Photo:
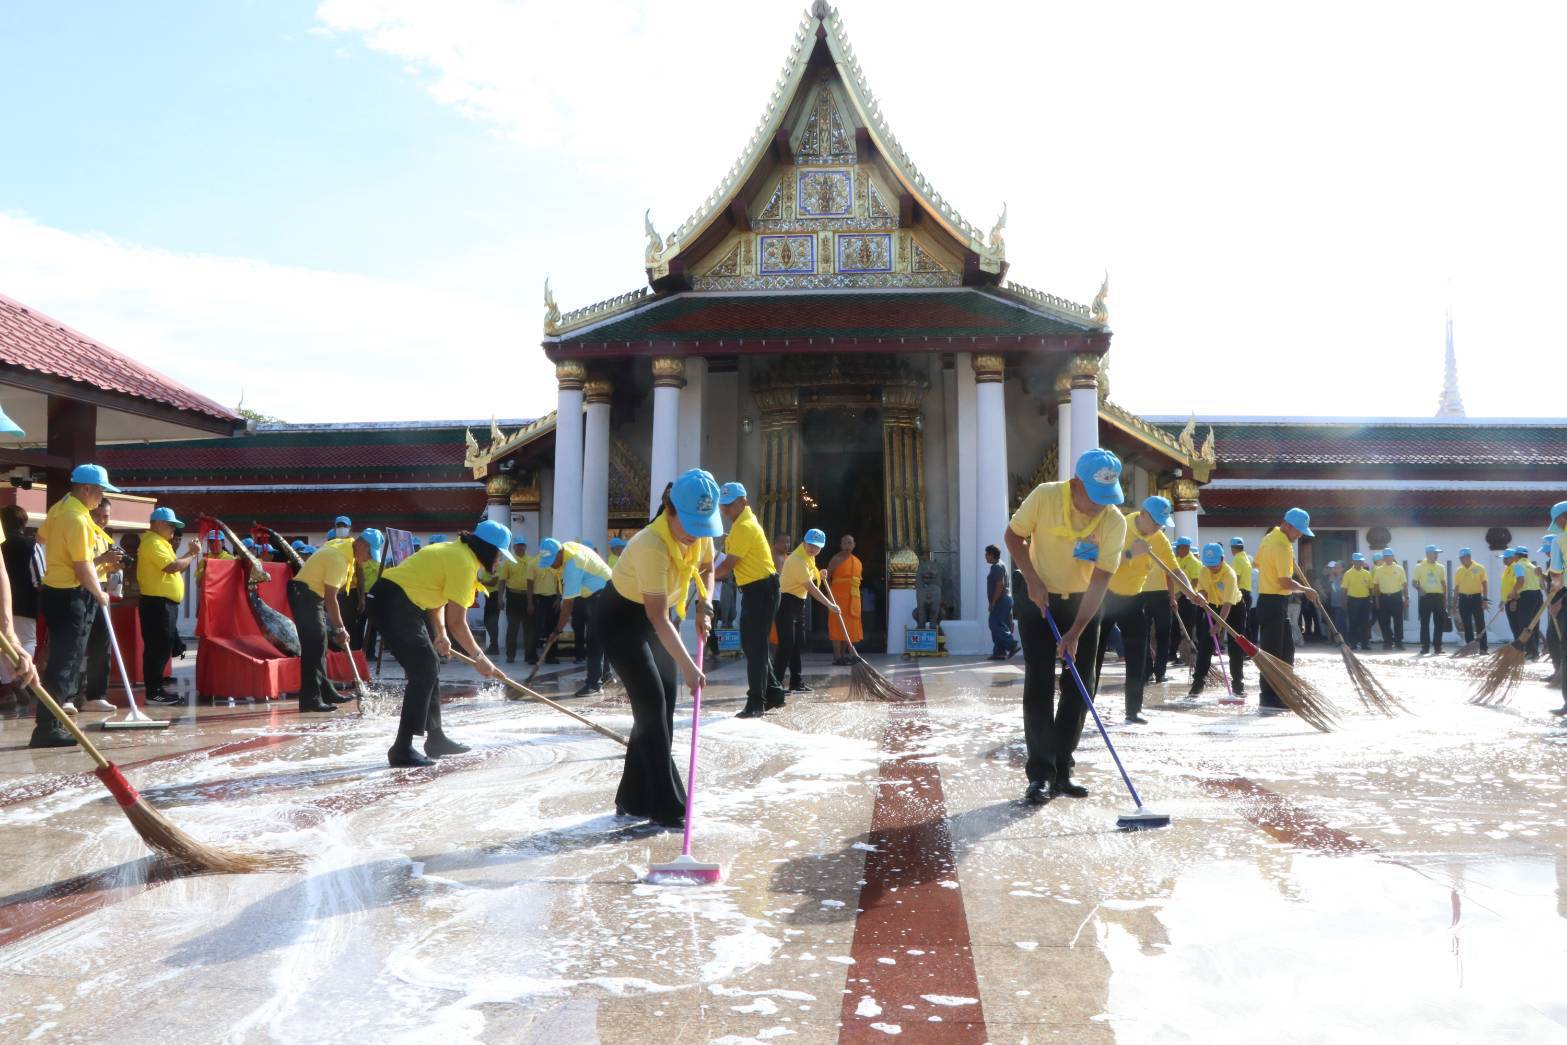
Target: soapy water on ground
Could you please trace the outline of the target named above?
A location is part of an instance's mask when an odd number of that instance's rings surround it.
[[[678,855],[680,838],[612,814],[622,749],[541,706],[509,700],[491,684],[442,708],[450,731],[475,749],[432,770],[387,771],[383,758],[396,708],[391,686],[359,716],[352,705],[321,724],[292,720],[231,731],[280,743],[231,756],[156,763],[135,771],[138,788],[182,827],[206,841],[294,850],[308,859],[302,874],[175,880],[0,950],[0,1035],[50,1034],[53,1010],[88,995],[136,1041],[141,1019],[219,1027],[229,1040],[517,1040],[548,1028],[603,1027],[610,1017],[635,1016],[643,1030],[690,1015],[693,991],[734,1040],[835,1040],[864,862],[888,707],[794,698],[785,713],[742,723],[727,709],[704,715],[695,856],[725,865],[723,884],[681,889],[639,882],[649,865]],[[942,662],[924,669],[926,728],[901,758],[940,766],[957,868],[974,933],[994,935],[991,890],[1009,905],[998,939],[1016,963],[1067,953],[1102,967],[1097,1026],[1127,1040],[1234,1039],[1229,1030],[1278,1018],[1283,994],[1307,1006],[1335,1040],[1382,1040],[1419,1027],[1478,1039],[1551,1040],[1567,1023],[1554,981],[1566,943],[1567,863],[1553,855],[1567,838],[1566,757],[1538,684],[1498,710],[1465,705],[1469,684],[1450,663],[1374,660],[1373,668],[1415,711],[1392,720],[1359,713],[1333,657],[1304,660],[1300,668],[1348,711],[1344,731],[1323,736],[1287,716],[1265,719],[1209,704],[1182,711],[1160,710],[1185,684],[1149,689],[1153,723],[1114,736],[1149,805],[1176,816],[1174,828],[1143,837],[1114,832],[1114,814],[1130,806],[1091,723],[1080,747],[1078,777],[1095,789],[1089,800],[1022,811],[1018,669]],[[141,846],[98,789],[80,788],[0,810],[0,832],[28,834],[43,881],[116,866],[131,884],[146,873]],[[1366,848],[1337,854],[1282,840],[1245,817],[1258,800],[1215,794],[1213,780],[1253,780]],[[847,1010],[886,1034],[962,1013],[968,996],[928,992],[918,1012],[882,1012],[879,999],[856,994]],[[987,1011],[1015,994],[1006,968],[975,959]],[[612,729],[630,731],[629,708],[612,702],[586,712]],[[1007,999],[1048,1024],[1056,1014],[1030,995]],[[1108,677],[1100,713],[1118,720],[1119,692]],[[93,974],[67,983],[51,979],[61,963]],[[676,717],[676,753],[688,739],[686,713]]]

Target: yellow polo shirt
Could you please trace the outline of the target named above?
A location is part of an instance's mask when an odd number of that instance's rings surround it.
[[[1423,559],[1413,567],[1413,583],[1417,590],[1424,594],[1444,594],[1446,589],[1446,569],[1440,564],[1427,561]]]
[[[1515,582],[1515,586],[1519,592],[1537,591],[1541,590],[1541,583],[1538,569],[1532,561],[1527,559],[1520,559],[1510,572],[1517,578],[1518,567],[1522,567],[1523,576]]]
[[[1237,582],[1241,591],[1249,593],[1252,589],[1253,579],[1253,563],[1251,557],[1243,550],[1233,554],[1230,565],[1237,575]]]
[[[1501,596],[1504,601],[1509,600],[1517,583],[1517,579],[1511,564],[1504,563],[1502,567],[1501,590]]]
[[[481,567],[477,556],[462,541],[450,541],[424,547],[402,563],[386,570],[383,577],[399,586],[416,606],[423,610],[438,609],[451,602],[466,608],[472,606],[480,589],[478,575]]]
[[[1373,579],[1371,570],[1357,567],[1346,571],[1341,582],[1346,598],[1370,598],[1372,589]]]
[[[1008,524],[1012,532],[1029,540],[1029,556],[1035,570],[1050,592],[1068,596],[1086,591],[1095,569],[1114,576],[1127,535],[1127,524],[1124,512],[1113,506],[1104,506],[1095,515],[1085,517],[1072,506],[1070,480],[1039,484],[1025,499]]]
[[[560,594],[561,588],[561,575],[558,563],[554,566],[548,568],[538,567],[536,556],[530,576],[534,596],[549,597]]]
[[[1197,588],[1208,602],[1216,607],[1237,604],[1241,597],[1236,573],[1229,564],[1222,563],[1216,568],[1202,568],[1197,583]]]
[[[112,540],[91,518],[86,506],[70,493],[51,506],[36,538],[44,544],[46,568],[42,583],[48,587],[66,589],[80,587],[74,568],[76,562],[90,562],[110,546]]]
[[[1189,550],[1185,556],[1175,554],[1175,564],[1186,577],[1190,585],[1195,589],[1198,585],[1198,580],[1203,568],[1197,555]]]
[[[622,597],[639,604],[645,604],[645,595],[663,593],[670,609],[684,604],[693,573],[704,563],[712,561],[712,540],[704,538],[682,547],[672,537],[666,514],[662,514],[629,540],[614,568],[610,582]]]
[[[306,562],[294,579],[307,585],[317,597],[326,598],[326,587],[341,590],[348,586],[354,566],[353,538],[335,538],[324,543]]]
[[[1109,592],[1117,595],[1130,596],[1145,590],[1164,590],[1168,578],[1164,571],[1156,568],[1153,561],[1154,556],[1171,569],[1177,568],[1169,539],[1162,529],[1156,530],[1154,534],[1144,537],[1136,531],[1135,520],[1141,511],[1126,512],[1126,539],[1119,565],[1111,579]],[[1131,545],[1141,538],[1149,546],[1150,552],[1128,556]],[[1158,584],[1150,589],[1146,586],[1156,580]]]
[[[137,580],[142,595],[165,598],[175,602],[183,601],[184,594],[184,578],[182,572],[167,572],[165,567],[176,562],[178,557],[175,549],[167,539],[154,531],[149,530],[142,536],[137,557]]]
[[[1401,566],[1395,562],[1384,562],[1372,571],[1375,585],[1380,594],[1388,595],[1399,594],[1407,588],[1407,576]]]
[[[1285,579],[1294,579],[1294,543],[1276,526],[1266,534],[1261,542],[1255,562],[1255,566],[1258,573],[1258,594],[1263,595],[1286,595],[1291,591],[1280,582]]]
[[[515,563],[503,561],[499,564],[499,577],[509,592],[525,593],[529,581],[532,577],[536,556],[518,556]]]
[[[746,507],[735,520],[726,541],[726,555],[737,559],[733,575],[736,585],[741,586],[772,576],[778,572],[773,561],[772,553],[765,533],[750,507]]]
[[[1483,566],[1472,560],[1470,565],[1466,567],[1461,565],[1455,569],[1454,578],[1454,585],[1458,595],[1480,595],[1487,578],[1487,572]]]
[[[780,585],[782,593],[801,598],[806,597],[808,580],[820,586],[821,574],[813,559],[802,542],[785,561],[780,577]]]

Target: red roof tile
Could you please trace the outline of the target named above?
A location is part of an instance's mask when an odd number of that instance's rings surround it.
[[[0,363],[18,368],[222,420],[240,421],[237,415],[213,401],[49,317],[10,298],[0,295]]]
[[[1353,465],[1526,467],[1567,464],[1567,424],[1507,423],[1488,422],[1419,424],[1366,422],[1270,423],[1212,421],[1221,477],[1238,474],[1230,465],[1266,465],[1281,475],[1316,465]],[[1211,422],[1198,419],[1198,439],[1202,439]],[[1182,425],[1160,423],[1174,434]]]

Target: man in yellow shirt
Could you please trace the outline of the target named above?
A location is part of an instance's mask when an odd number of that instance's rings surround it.
[[[147,703],[179,705],[182,699],[163,690],[163,672],[178,644],[177,613],[185,594],[184,571],[201,551],[196,537],[187,538],[184,554],[177,553],[172,543],[176,529],[184,525],[170,508],[160,507],[153,510],[148,532],[143,535],[137,554],[137,575],[140,592],[138,615],[143,644],[143,675]]]
[[[1013,515],[1005,533],[1006,547],[1026,586],[1028,599],[1016,602],[1025,663],[1023,706],[1025,740],[1028,750],[1026,803],[1043,804],[1057,796],[1084,797],[1089,792],[1069,778],[1086,714],[1085,699],[1093,699],[1097,686],[1096,662],[1102,603],[1121,561],[1127,535],[1127,518],[1115,507],[1123,502],[1120,459],[1106,449],[1092,448],[1077,458],[1072,479],[1037,485]],[[1072,658],[1088,692],[1081,695],[1064,686],[1058,703],[1054,697],[1059,658]],[[1044,617],[1045,611],[1063,632],[1059,644]],[[1079,646],[1091,654],[1079,659]]]
[[[86,665],[81,686],[71,702],[82,711],[112,712],[116,709],[107,699],[111,660],[108,632],[110,608],[104,608],[94,614],[88,640]],[[111,545],[101,551],[94,559],[101,587],[113,594],[110,578],[119,568],[121,554],[116,546]],[[108,534],[112,504],[106,496],[89,514],[94,523]]]
[[[538,564],[536,559],[529,577],[529,593],[534,615],[534,638],[529,647],[528,664],[535,664],[539,662],[541,646],[553,628],[559,604],[560,586],[560,571]],[[558,652],[552,645],[544,656],[544,663],[550,665],[558,663]]]
[[[1196,592],[1200,598],[1228,623],[1234,606],[1238,604],[1240,596],[1237,576],[1231,566],[1224,561],[1222,544],[1212,542],[1204,546],[1201,558],[1203,569],[1198,579]],[[1203,612],[1203,618],[1193,636],[1198,647],[1192,685],[1187,697],[1196,698],[1201,694],[1219,643],[1218,628],[1207,619],[1207,614]],[[1233,672],[1235,659],[1244,655],[1233,641],[1230,648]]]
[[[586,697],[602,692],[604,669],[603,637],[596,634],[596,620],[591,617],[596,607],[595,600],[612,576],[612,570],[598,555],[591,542],[561,542],[547,536],[541,542],[536,565],[560,571],[562,599],[556,620],[546,641],[557,641],[568,620],[572,623],[575,651],[584,654],[587,662],[585,683],[574,693],[575,697]]]
[[[1316,603],[1320,599],[1316,590],[1295,580],[1295,543],[1301,536],[1312,537],[1309,512],[1294,506],[1285,513],[1279,525],[1264,535],[1255,562],[1257,573],[1257,597],[1258,647],[1287,663],[1293,664],[1295,653],[1294,641],[1288,614],[1290,596],[1298,594]],[[1263,709],[1280,710],[1286,707],[1263,676],[1259,688],[1259,704]]]
[[[1145,619],[1147,634],[1151,637],[1152,655],[1145,672],[1145,681],[1165,682],[1171,651],[1171,637],[1174,617],[1178,609],[1178,588],[1173,577],[1151,565],[1138,598]],[[1164,547],[1170,548],[1169,538],[1161,532]],[[1171,548],[1168,562],[1174,564],[1174,554]],[[1128,530],[1128,540],[1135,540],[1137,536]],[[1020,592],[1015,605],[1022,605]]]
[[[1459,549],[1460,566],[1454,571],[1454,587],[1459,620],[1466,643],[1478,640],[1482,653],[1488,651],[1488,641],[1485,631],[1485,616],[1490,603],[1488,595],[1488,575],[1484,567],[1473,560],[1471,549],[1465,546]]]
[[[58,699],[67,699],[76,692],[95,612],[108,606],[108,595],[101,586],[96,559],[113,544],[106,533],[91,520],[90,513],[107,493],[120,492],[109,483],[107,471],[98,465],[78,465],[70,475],[71,491],[51,506],[37,536],[45,551],[45,571],[38,591],[39,615],[46,623],[49,636],[48,655],[42,675],[43,688]],[[74,746],[76,741],[41,703],[36,707],[35,726],[28,746],[34,748]]]
[[[725,544],[725,556],[715,569],[715,583],[721,583],[732,576],[739,593],[741,646],[747,665],[747,693],[745,705],[737,717],[752,718],[785,704],[785,692],[774,670],[768,648],[769,631],[778,611],[781,595],[778,573],[765,532],[749,505],[746,488],[740,482],[728,482],[721,487],[719,499],[720,513],[730,528]]]
[[[1346,599],[1347,639],[1352,650],[1370,650],[1370,641],[1374,586],[1371,572],[1362,553],[1354,552],[1351,556],[1351,568],[1344,573],[1341,584]]]
[[[830,611],[837,611],[836,603],[820,588],[822,576],[814,561],[826,544],[826,536],[820,529],[812,528],[807,531],[802,542],[787,558],[779,574],[780,598],[775,621],[779,640],[772,667],[773,677],[781,683],[786,669],[790,674],[789,692],[810,692],[811,688],[802,679],[802,656],[805,637],[805,598],[809,595]]]
[[[362,564],[379,559],[381,536],[376,530],[366,530],[354,538],[331,538],[315,551],[288,585],[288,601],[298,632],[301,650],[301,688],[297,695],[300,712],[335,712],[337,704],[346,703],[354,698],[339,695],[331,684],[326,664],[328,647],[332,640],[344,651],[352,655],[349,629],[338,594],[351,586],[356,569]]]
[[[1515,641],[1530,625],[1543,602],[1539,572],[1529,557],[1529,550],[1522,545],[1512,549],[1507,569],[1512,579],[1507,593],[1510,621]],[[1540,651],[1539,631],[1537,627],[1530,636],[1526,645],[1526,655],[1531,660],[1537,659]]]
[[[1123,642],[1125,669],[1125,716],[1128,723],[1147,724],[1141,713],[1146,682],[1149,638],[1148,619],[1143,607],[1143,589],[1151,575],[1156,574],[1169,585],[1170,577],[1153,562],[1155,558],[1171,569],[1177,568],[1169,540],[1162,529],[1171,519],[1173,507],[1168,498],[1150,495],[1139,510],[1125,513],[1128,540],[1121,552],[1104,600],[1095,661],[1095,677],[1101,672],[1111,624],[1119,627]]]
[[[502,561],[499,565],[499,573],[504,592],[504,605],[506,616],[505,655],[507,663],[514,663],[517,654],[519,630],[522,634],[523,650],[533,651],[534,634],[533,611],[529,589],[535,560],[527,555],[527,541],[519,537],[513,543],[513,561]]]
[[[609,539],[609,554],[605,560],[606,564],[612,569],[618,562],[620,556],[626,545],[625,539],[617,535],[613,536]]]
[[[1255,623],[1253,605],[1253,562],[1246,550],[1244,538],[1236,536],[1230,539],[1231,557],[1231,567],[1235,571],[1241,596],[1227,619],[1236,631],[1255,642]],[[1237,692],[1243,691],[1243,687],[1237,687]]]
[[[1420,625],[1421,655],[1430,653],[1441,654],[1446,611],[1448,601],[1446,569],[1436,561],[1441,550],[1433,543],[1425,547],[1425,558],[1413,568],[1410,584],[1417,596],[1417,606]]]
[[[1180,624],[1172,629],[1169,646],[1176,651],[1175,661],[1191,666],[1195,657],[1195,650],[1187,651],[1184,646],[1186,633],[1195,637],[1199,626],[1200,609],[1183,594],[1178,594],[1177,612]],[[1193,539],[1188,536],[1181,536],[1173,543],[1176,565],[1185,576],[1189,586],[1196,591],[1202,568],[1198,556],[1193,553]]]
[[[1407,608],[1407,595],[1408,581],[1404,570],[1398,563],[1392,549],[1382,549],[1379,565],[1373,570],[1373,579],[1377,594],[1377,615],[1384,650],[1404,649],[1404,619]]]

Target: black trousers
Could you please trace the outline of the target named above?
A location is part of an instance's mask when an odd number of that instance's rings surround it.
[[[401,587],[391,580],[381,579],[374,586],[367,601],[370,616],[386,647],[403,669],[407,680],[395,746],[407,747],[415,735],[443,736],[438,692],[439,661],[427,625],[427,614],[412,603]]]
[[[1242,590],[1240,594],[1240,600],[1231,607],[1227,620],[1237,633],[1250,637],[1251,618],[1254,613],[1252,606],[1252,592]],[[1238,647],[1232,640],[1231,644],[1232,654],[1237,651]],[[1244,662],[1244,654],[1242,654],[1242,662]]]
[[[146,695],[149,699],[162,692],[164,671],[178,644],[177,621],[178,603],[166,598],[141,594],[138,610],[139,624],[143,642],[142,668]]]
[[[1362,646],[1369,648],[1371,637],[1371,624],[1374,600],[1370,597],[1347,597],[1346,601],[1348,634],[1347,638],[1351,647]]]
[[[1543,604],[1543,594],[1538,590],[1519,592],[1517,599],[1516,619],[1513,624],[1513,629],[1515,640],[1531,623]],[[1531,635],[1526,645],[1527,657],[1532,660],[1538,657],[1540,649],[1540,628],[1537,627]],[[1549,622],[1542,619],[1541,624],[1547,626]]]
[[[1404,644],[1403,626],[1404,622],[1404,596],[1400,593],[1391,594],[1379,593],[1376,597],[1378,623],[1384,648],[1395,646],[1402,648]]]
[[[1031,784],[1069,779],[1087,710],[1082,696],[1058,656],[1058,643],[1039,609],[1031,599],[1017,600],[1025,669],[1023,703],[1025,737],[1028,753],[1026,772]],[[1082,605],[1083,595],[1062,596],[1052,593],[1048,602],[1052,618],[1063,633],[1075,624]],[[1083,630],[1078,651],[1098,650],[1101,626],[1097,618]],[[1095,695],[1098,675],[1093,669],[1096,658],[1087,658],[1077,664],[1090,698]],[[1058,671],[1060,684],[1060,702],[1055,701]]]
[[[534,622],[535,633],[530,646],[529,663],[537,663],[540,652],[539,647],[554,631],[559,616],[559,595],[534,595]],[[558,663],[557,650],[552,647],[545,659],[546,664]]]
[[[349,588],[339,589],[337,597],[340,610],[340,616],[349,635],[349,647],[351,649],[362,649],[362,625],[359,601],[354,591]],[[353,569],[358,570],[356,565]]]
[[[1178,599],[1177,610],[1179,625],[1184,625],[1184,632],[1173,621],[1170,633],[1170,640],[1173,649],[1179,649],[1179,644],[1189,633],[1194,644],[1198,638],[1199,622],[1202,612],[1194,602],[1182,596]]]
[[[572,618],[578,649],[585,653],[586,665],[585,685],[591,688],[599,686],[603,682],[605,662],[602,633],[595,620],[597,604],[603,595],[603,591],[584,597],[579,597],[574,601]]]
[[[499,653],[500,631],[500,622],[502,603],[502,596],[499,590],[495,592],[486,594],[483,612],[483,618],[486,635],[486,652],[491,655]]]
[[[296,697],[302,705],[324,702],[334,693],[327,670],[328,621],[326,616],[324,599],[316,595],[306,584],[292,579],[287,588],[289,605],[298,633],[301,648],[300,667],[300,688]]]
[[[108,632],[107,609],[99,607],[94,611],[87,644],[85,677],[79,694],[86,700],[106,699],[111,662],[111,656]]]
[[[1445,599],[1442,593],[1422,593],[1417,604],[1420,627],[1420,638],[1422,650],[1433,648],[1439,654],[1442,650],[1442,645],[1445,608]]]
[[[1287,595],[1258,594],[1256,610],[1259,638],[1257,644],[1260,649],[1273,655],[1286,663],[1293,664],[1295,657],[1293,635],[1287,613],[1289,599]],[[1286,706],[1263,676],[1259,689],[1259,704],[1264,707],[1281,708]]]
[[[787,669],[790,677],[790,688],[797,688],[802,685],[801,655],[805,639],[804,620],[805,598],[782,593],[775,619],[778,637],[778,645],[772,665],[773,675],[781,683]]]
[[[1457,595],[1457,605],[1460,625],[1466,642],[1472,642],[1478,639],[1482,653],[1488,649],[1488,642],[1485,632],[1485,620],[1484,597],[1477,593],[1472,595]]]
[[[61,588],[40,585],[37,590],[39,615],[46,623],[48,631],[48,656],[42,671],[42,687],[58,700],[65,700],[77,692],[86,657],[87,643],[98,606],[89,593],[81,587]],[[52,713],[39,701],[35,714],[35,732],[46,732],[61,728]]]
[[[1170,652],[1171,612],[1168,599],[1168,593],[1164,590],[1141,592],[1138,598],[1143,611],[1146,631],[1154,637],[1154,652],[1152,661],[1145,672],[1145,677],[1163,681],[1166,673]]]
[[[1094,665],[1094,673],[1096,680],[1101,673],[1112,624],[1119,628],[1123,639],[1123,653],[1126,668],[1125,685],[1125,712],[1128,718],[1141,712],[1147,676],[1148,624],[1142,603],[1142,594],[1158,594],[1163,598],[1163,593],[1142,593],[1131,595],[1120,595],[1106,593],[1099,624],[1099,637]]]
[[[578,663],[583,662],[588,655],[591,627],[589,620],[589,602],[579,597],[574,599],[570,617],[573,634],[573,660]]]
[[[678,823],[685,815],[686,793],[672,753],[674,709],[680,692],[675,662],[658,639],[642,605],[625,598],[611,585],[600,592],[595,609],[597,629],[605,639],[605,657],[626,688],[634,719],[615,801],[618,808],[628,814],[666,823]]]
[[[514,661],[517,654],[519,642],[519,630],[522,637],[522,647],[530,662],[536,659],[533,649],[533,638],[535,630],[533,617],[528,608],[528,597],[526,590],[520,591],[507,589],[505,596],[506,629],[505,634],[505,654],[508,661]]]
[[[779,577],[774,574],[739,587],[740,617],[740,639],[747,666],[747,708],[760,709],[769,704],[776,704],[784,699],[784,692],[769,655],[769,631],[778,614],[781,595]]]
[[[1218,640],[1209,627],[1207,617],[1204,613],[1204,620],[1193,633],[1193,638],[1197,648],[1194,669],[1192,691],[1196,692],[1204,686],[1211,667],[1214,656],[1218,651]]]

